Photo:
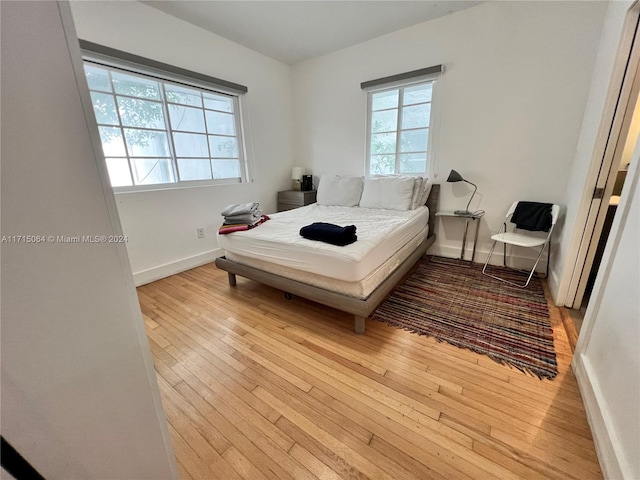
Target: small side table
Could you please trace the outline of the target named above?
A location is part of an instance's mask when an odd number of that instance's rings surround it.
[[[476,223],[475,235],[473,239],[473,248],[470,262],[473,263],[475,258],[476,247],[480,223],[479,219],[484,216],[485,212],[472,213],[469,215],[462,215],[454,213],[454,211],[439,211],[434,215],[442,217],[451,217],[460,218],[465,220],[465,227],[463,236],[460,260],[464,261],[468,233],[468,229],[470,221],[475,221]]]
[[[277,208],[278,212],[297,208],[311,204],[316,202],[317,190],[306,191],[288,190],[278,192],[277,197]]]

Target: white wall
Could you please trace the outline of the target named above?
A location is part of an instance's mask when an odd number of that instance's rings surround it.
[[[239,185],[191,188],[122,194],[116,196],[124,233],[129,236],[128,249],[136,282],[140,284],[213,260],[218,253],[215,232],[221,223],[220,211],[229,203],[259,201],[265,213],[276,211],[276,191],[290,188],[290,174],[292,163],[292,128],[290,67],[141,3],[128,1],[116,2],[97,1],[93,2],[72,2],[72,10],[79,38],[247,86],[249,91],[241,99],[244,108],[248,155],[253,167],[253,183]],[[206,239],[197,239],[196,231],[197,227],[205,227]]]
[[[435,156],[435,181],[443,183],[452,167],[479,186],[479,196],[470,207],[487,211],[481,225],[478,257],[483,260],[489,248],[490,228],[497,230],[508,207],[514,200],[523,199],[564,203],[566,186],[585,107],[606,5],[602,2],[533,2],[488,2],[441,18],[404,29],[340,51],[298,64],[293,67],[294,104],[294,147],[296,162],[311,169],[316,176],[325,173],[362,175],[364,171],[366,94],[360,90],[360,82],[438,64],[446,67],[439,84],[440,111]],[[451,256],[459,255],[463,223],[447,219],[437,226],[438,239],[430,251]],[[440,208],[457,209],[466,204],[472,189],[462,184],[444,184],[441,191]]]
[[[640,395],[640,272],[640,170],[637,163],[640,156],[640,143],[638,143],[624,188],[588,308],[585,317],[574,359],[574,365],[589,417],[602,466],[608,478],[640,479],[640,412],[639,403]]]
[[[2,246],[1,269],[2,360],[1,434],[47,479],[83,478],[154,479],[177,478],[173,455],[126,251],[122,244],[110,243],[63,244],[48,238],[46,243],[12,242],[12,236],[35,236],[116,235],[121,233],[114,200],[100,153],[97,127],[87,123],[86,112],[90,112],[89,93],[81,71],[80,55],[68,5],[54,2],[1,2],[2,138]]]
[[[603,111],[626,13],[632,1],[610,1],[608,6],[601,34],[596,61],[579,137],[572,160],[564,201],[565,209],[565,224],[558,236],[558,245],[552,267],[553,271],[549,279],[549,286],[556,303],[564,304],[566,295],[574,265],[566,265],[568,252],[577,250],[580,244],[584,224],[586,220],[587,210],[583,207],[591,202],[592,192],[586,190],[585,183],[594,184],[601,159],[596,159],[598,166],[594,168],[592,161],[597,134],[602,119]],[[594,179],[589,181],[590,174]]]

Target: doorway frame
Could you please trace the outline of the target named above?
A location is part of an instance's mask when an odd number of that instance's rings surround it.
[[[635,101],[631,101],[633,96],[633,87],[637,76],[636,72],[640,64],[640,2],[636,1],[627,9],[604,105],[592,154],[591,161],[580,204],[576,216],[576,229],[568,252],[565,265],[573,266],[564,270],[557,288],[556,303],[571,308],[579,308],[582,301],[588,276],[592,266],[598,242],[602,234],[608,203],[601,200],[610,198],[613,189],[617,168],[613,169],[614,161],[621,158],[615,153],[621,137],[628,134],[629,125],[627,111],[635,107]],[[602,189],[602,198],[594,198],[597,189]]]

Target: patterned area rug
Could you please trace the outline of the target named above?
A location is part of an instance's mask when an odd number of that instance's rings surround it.
[[[542,378],[553,379],[557,374],[557,364],[547,303],[540,279],[533,277],[528,287],[524,289],[511,286],[483,275],[479,265],[469,267],[455,262],[439,263],[436,256],[435,261],[425,258],[406,281],[400,286],[380,305],[371,318],[398,327],[486,355],[499,363],[509,365]],[[494,267],[495,271],[505,278],[522,281],[520,272]]]

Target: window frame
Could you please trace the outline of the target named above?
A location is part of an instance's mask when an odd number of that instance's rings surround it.
[[[366,128],[365,173],[366,178],[395,175],[418,176],[426,176],[431,177],[433,170],[433,163],[434,141],[436,127],[437,109],[437,94],[439,82],[439,75],[430,75],[426,77],[397,81],[388,84],[366,89],[367,99]],[[430,104],[430,113],[427,140],[427,147],[425,161],[426,163],[424,172],[417,172],[401,173],[399,170],[399,156],[404,153],[412,153],[410,152],[400,152],[399,134],[402,129],[402,112],[406,107],[415,105],[403,105],[403,96],[405,88],[429,83],[432,83],[432,94]],[[397,107],[398,111],[395,134],[396,132],[396,148],[393,154],[395,157],[394,172],[387,174],[376,174],[371,172],[371,155],[372,123],[373,112],[372,107],[373,99],[373,95],[395,90],[399,90]]]
[[[154,100],[117,93],[111,82],[111,91],[94,90],[89,87],[89,93],[109,94],[115,103],[118,120],[118,125],[109,125],[96,122],[98,126],[119,128],[125,148],[125,156],[110,156],[103,153],[105,158],[121,158],[126,160],[132,185],[120,186],[111,186],[115,194],[148,191],[250,183],[250,166],[247,153],[242,98],[244,92],[218,85],[211,85],[199,79],[189,79],[166,72],[159,72],[155,69],[128,61],[111,58],[93,52],[83,51],[83,66],[89,66],[107,70],[111,81],[111,71],[141,77],[158,83],[160,100]],[[177,103],[168,101],[166,94],[166,85],[196,89],[202,94],[210,93],[214,95],[227,97],[231,100],[233,108],[232,114],[238,153],[239,177],[217,179],[181,180],[178,158],[192,159],[196,157],[177,157],[176,152],[174,133],[184,133],[184,130],[173,130],[168,106]],[[130,127],[123,124],[117,101],[118,97],[153,101],[161,104],[164,120],[164,128]],[[151,157],[139,156],[131,156],[124,134],[126,128],[163,131],[167,138],[169,157],[155,156]],[[132,161],[138,158],[165,158],[170,161],[174,182],[135,185],[135,177]],[[206,112],[216,110],[205,108],[204,99],[201,107],[186,106],[200,109],[204,115],[205,132],[186,132],[205,134],[210,157],[197,157],[208,161],[213,177],[213,168],[211,163],[217,157],[211,157],[209,137],[218,135],[209,133],[206,123]],[[91,101],[93,111],[93,99]]]

